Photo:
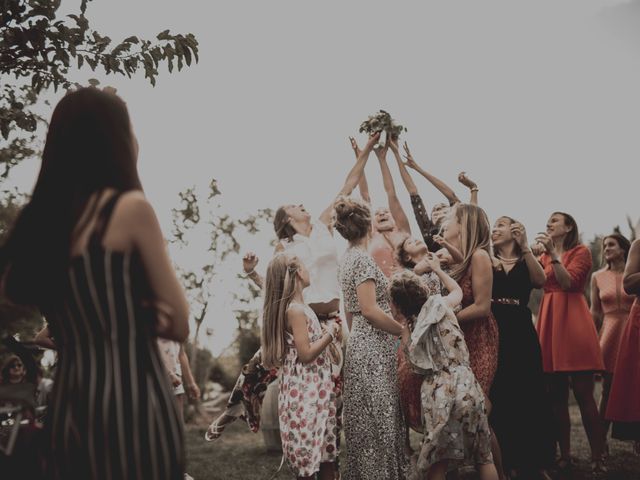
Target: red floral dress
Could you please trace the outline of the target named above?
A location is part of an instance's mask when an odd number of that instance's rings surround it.
[[[286,332],[287,351],[281,371],[281,378],[278,401],[280,431],[283,449],[288,465],[296,476],[310,476],[319,471],[320,463],[335,462],[338,454],[337,443],[338,430],[336,416],[337,408],[331,369],[331,363],[326,349],[315,360],[305,365],[299,359],[292,334]],[[306,305],[302,305],[307,317],[307,327],[310,343],[318,340],[323,334],[320,324],[313,310]]]
[[[471,368],[486,395],[488,395],[497,369],[498,359],[499,333],[497,323],[492,313],[487,317],[461,322],[460,327],[462,328],[469,353],[469,359]],[[463,299],[461,305],[463,309],[474,303],[471,268],[469,268],[459,283],[463,293]]]

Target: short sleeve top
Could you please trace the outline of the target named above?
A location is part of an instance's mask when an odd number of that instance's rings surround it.
[[[357,248],[351,247],[346,250],[340,265],[339,272],[339,282],[342,288],[344,300],[345,310],[350,313],[359,314],[360,310],[356,290],[359,285],[368,280],[373,280],[375,283],[376,301],[379,307],[389,314],[390,310],[387,287],[388,283],[387,279],[381,270],[370,255],[366,252]]]

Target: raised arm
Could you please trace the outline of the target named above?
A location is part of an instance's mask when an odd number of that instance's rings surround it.
[[[259,259],[254,252],[247,252],[244,256],[242,261],[243,263],[243,270],[246,276],[251,279],[258,288],[262,290],[263,288],[263,279],[260,275],[255,269],[259,261]]]
[[[379,161],[385,191],[387,195],[389,208],[391,214],[397,226],[399,231],[409,234],[411,233],[409,221],[402,207],[397,195],[390,170],[388,166],[386,158],[387,152],[391,144],[390,136],[387,136],[387,141],[385,146],[375,151],[377,157]]]
[[[476,183],[471,180],[467,177],[465,172],[461,172],[458,176],[458,181],[467,187],[470,191],[470,204],[478,205],[478,188]]]
[[[533,253],[529,246],[525,226],[518,222],[514,222],[510,227],[511,234],[520,248],[528,270],[531,283],[534,288],[541,288],[544,284],[546,280],[546,275],[542,266]]]
[[[321,354],[323,350],[329,346],[337,334],[337,328],[339,325],[335,323],[331,332],[324,333],[319,339],[314,342],[310,342],[309,337],[306,314],[301,306],[293,305],[287,311],[287,323],[293,335],[294,343],[298,354],[298,358],[301,362],[306,364],[311,362]]]
[[[442,270],[439,259],[433,254],[429,252],[414,268],[414,273],[432,271],[437,274],[444,287],[449,293],[445,296],[443,298],[446,304],[453,309],[461,303],[463,297],[463,293],[461,288],[455,280]]]
[[[354,166],[349,173],[342,188],[338,193],[336,197],[350,195],[357,185],[364,170],[364,168],[375,143],[379,140],[380,133],[373,134],[375,135],[370,136],[364,148],[360,153]],[[332,201],[322,213],[319,218],[321,222],[328,226],[331,224],[331,220],[334,201]]]
[[[432,175],[417,164],[413,158],[406,142],[403,147],[405,151],[405,157],[407,160],[407,166],[413,169],[421,175],[445,196],[449,201],[450,205],[461,202],[454,192],[446,183]]]
[[[366,203],[371,204],[370,193],[369,194],[368,184],[364,170],[363,171],[359,181],[358,186],[360,193],[361,197]],[[361,152],[357,142],[354,137],[349,137],[350,143],[355,155],[356,159],[357,160]]]

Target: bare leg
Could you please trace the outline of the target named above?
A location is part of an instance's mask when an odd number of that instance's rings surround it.
[[[609,372],[605,372],[603,376],[603,385],[601,398],[600,405],[600,416],[603,427],[604,433],[603,446],[604,450],[604,454],[608,455],[607,438],[610,427],[611,422],[606,420],[605,417],[612,380],[613,375]]]
[[[448,462],[446,461],[442,461],[430,466],[432,467],[428,470],[427,477],[428,480],[445,480]]]
[[[179,420],[182,426],[183,424],[184,426],[184,409],[183,407],[185,394],[179,394],[175,396],[178,413]]]
[[[599,415],[593,392],[594,384],[593,375],[589,374],[573,374],[572,381],[573,391],[579,406],[584,427],[591,447],[592,457],[592,461],[602,461],[602,456],[604,433],[603,425]]]
[[[569,399],[569,392],[568,375],[559,373],[549,375],[551,396],[553,411],[556,422],[557,431],[556,438],[560,447],[560,460],[570,462],[570,421],[568,401]]]
[[[476,466],[481,480],[498,480],[499,478],[498,473],[494,464],[485,464]]]

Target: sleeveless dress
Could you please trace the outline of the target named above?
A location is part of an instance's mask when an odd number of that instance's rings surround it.
[[[286,332],[286,354],[281,371],[281,379],[279,387],[278,406],[280,432],[284,454],[290,468],[296,476],[310,476],[319,471],[321,462],[335,462],[338,454],[337,447],[337,438],[339,434],[336,418],[336,400],[331,373],[331,365],[326,349],[315,360],[305,365],[299,360],[292,333]],[[291,305],[301,305],[307,317],[307,329],[310,343],[322,337],[323,332],[315,313],[309,306],[292,302]]]
[[[424,421],[424,435],[417,461],[418,472],[425,472],[436,463],[447,460],[458,463],[480,465],[492,463],[491,435],[487,418],[483,391],[469,365],[469,355],[463,335],[454,313],[444,302],[439,294],[428,298],[416,320],[410,343],[403,348],[415,371],[423,375],[421,393]]]
[[[142,300],[149,297],[149,289],[138,253],[114,251],[102,247],[102,239],[118,197],[115,193],[98,215],[95,229],[84,254],[71,258],[65,280],[64,293],[57,304],[45,313],[58,350],[58,363],[47,421],[49,453],[47,464],[47,478],[64,479],[182,479],[184,473],[183,432],[178,417],[173,394],[158,351],[154,327],[155,315],[143,306]]]
[[[606,420],[613,420],[612,437],[623,440],[640,440],[640,368],[637,368],[640,364],[640,299],[636,297],[632,309],[621,338],[606,414]]]
[[[352,313],[352,327],[347,345],[344,369],[344,428],[347,450],[344,480],[401,480],[407,477],[408,460],[404,451],[405,426],[400,407],[396,363],[397,341],[394,336],[372,326],[361,313],[356,292],[357,286],[370,279],[375,282],[376,303],[384,311],[390,315],[386,278],[371,256],[362,250],[351,247],[346,250],[340,264],[339,279],[343,293],[345,310]]]
[[[496,320],[491,312],[488,317],[465,321],[460,324],[469,353],[470,365],[485,394],[488,396],[497,369],[498,357],[499,335]],[[470,267],[460,280],[459,284],[463,292],[463,298],[461,303],[462,309],[474,303],[471,268]]]
[[[600,344],[606,371],[613,374],[618,353],[618,349],[635,297],[625,293],[622,286],[623,272],[616,272],[606,269],[594,273],[591,281],[597,284],[603,315],[603,321],[600,333]]]
[[[550,256],[543,254],[540,259],[546,275],[543,298],[540,305],[537,325],[537,330],[542,352],[543,368],[546,373],[590,371],[604,371],[604,364],[595,326],[584,295],[584,289],[592,264],[591,253],[585,245],[579,245],[562,254],[562,262],[571,277],[571,287],[566,291],[561,288],[555,276]]]
[[[532,286],[526,262],[521,258],[508,273],[502,267],[494,268],[492,299],[492,311],[497,321],[499,332],[499,343],[498,366],[490,397],[493,406],[490,421],[501,447],[504,466],[507,471],[514,469],[535,472],[552,464],[555,454],[555,444],[553,432],[553,416],[550,401],[547,395],[540,346],[528,304]]]

